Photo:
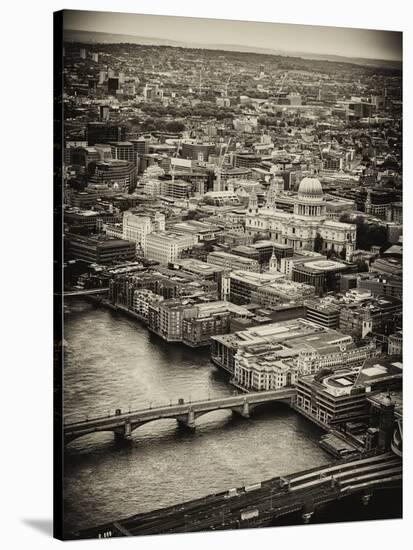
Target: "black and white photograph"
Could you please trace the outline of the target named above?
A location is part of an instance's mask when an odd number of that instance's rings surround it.
[[[193,550],[227,549],[402,550],[411,546],[412,502],[410,366],[407,359],[413,352],[413,288],[409,284],[413,255],[409,206],[412,202],[412,29],[408,3],[371,0],[270,2],[162,0],[43,0],[42,4],[15,0],[2,10],[2,257],[2,458],[1,462],[2,548],[44,550],[65,545],[86,549]]]
[[[61,233],[55,234],[56,309],[55,340],[55,426],[57,465],[55,536],[62,539],[106,538],[402,518],[403,396],[403,278],[402,32],[92,11],[63,10],[54,14],[55,223],[61,221]]]

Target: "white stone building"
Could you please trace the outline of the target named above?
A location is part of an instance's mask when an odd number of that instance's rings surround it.
[[[146,249],[146,239],[149,234],[154,231],[165,231],[165,215],[157,211],[153,216],[135,213],[131,211],[126,211],[123,216],[122,231],[122,238],[136,243],[137,251],[145,253]]]
[[[167,264],[174,261],[179,258],[182,251],[192,248],[197,242],[197,236],[190,234],[165,231],[151,232],[146,238],[145,257],[159,262],[162,264]]]
[[[293,200],[294,206],[293,213],[277,210],[275,205],[276,197],[282,194],[278,182],[274,177],[267,196],[267,201],[265,207],[259,208],[256,194],[252,190],[246,215],[246,231],[248,235],[253,236],[259,233],[267,233],[270,240],[291,246],[297,252],[304,250],[314,250],[317,239],[319,238],[323,251],[332,250],[340,254],[345,249],[346,259],[350,259],[354,250],[356,241],[356,225],[338,222],[328,218],[326,212],[326,205],[320,181],[314,177],[305,177],[300,184],[297,195]]]

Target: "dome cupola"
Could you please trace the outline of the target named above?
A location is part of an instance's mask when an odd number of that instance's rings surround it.
[[[323,192],[322,187],[320,182],[317,178],[313,177],[304,177],[299,186],[298,193],[298,198],[305,201],[319,201],[323,199]]]
[[[294,214],[301,217],[310,218],[323,218],[325,215],[325,211],[326,207],[322,187],[320,181],[315,177],[304,177],[301,182],[298,189],[298,196],[294,206]]]

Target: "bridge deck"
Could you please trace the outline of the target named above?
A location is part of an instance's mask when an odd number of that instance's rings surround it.
[[[82,289],[69,291],[65,291],[63,294],[64,297],[73,297],[80,296],[95,295],[108,293],[109,289],[108,286],[107,288],[89,289]]]
[[[154,419],[169,418],[174,418],[186,415],[191,412],[195,413],[205,413],[211,411],[241,407],[245,404],[252,405],[252,406],[267,403],[285,400],[291,400],[295,395],[295,388],[288,388],[280,390],[265,392],[258,392],[222,398],[197,401],[178,404],[171,404],[153,408],[137,410],[110,416],[102,416],[77,422],[69,423],[65,424],[64,429],[65,435],[73,435],[77,433],[85,433],[104,429],[114,429],[127,423],[137,423]]]
[[[125,532],[132,535],[136,535],[251,527],[268,524],[274,518],[293,512],[302,510],[311,512],[318,505],[341,498],[350,493],[393,485],[399,486],[401,478],[401,461],[392,452],[351,461],[345,461],[280,478],[279,477],[264,481],[258,488],[251,490],[245,487],[237,489],[237,494],[219,493],[147,513],[139,514],[123,520],[86,530],[75,535],[85,538],[98,536],[104,532],[110,532],[112,536],[124,536]],[[341,480],[334,479],[340,474]]]

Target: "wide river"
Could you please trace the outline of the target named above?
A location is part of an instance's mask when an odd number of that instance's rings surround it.
[[[144,425],[133,432],[133,442],[129,445],[119,445],[110,432],[86,436],[73,442],[67,447],[65,459],[64,498],[66,529],[71,530],[87,527],[212,493],[324,464],[332,459],[315,443],[323,432],[282,404],[254,413],[249,420],[233,417],[228,411],[218,411],[199,418],[194,433],[179,429],[173,420],[158,421]],[[208,350],[193,350],[181,345],[166,344],[138,322],[124,315],[82,300],[68,301],[65,313],[65,374],[64,401],[66,421],[112,413],[117,408],[125,410],[176,401],[180,397],[191,400],[234,394],[225,375],[210,363]]]

